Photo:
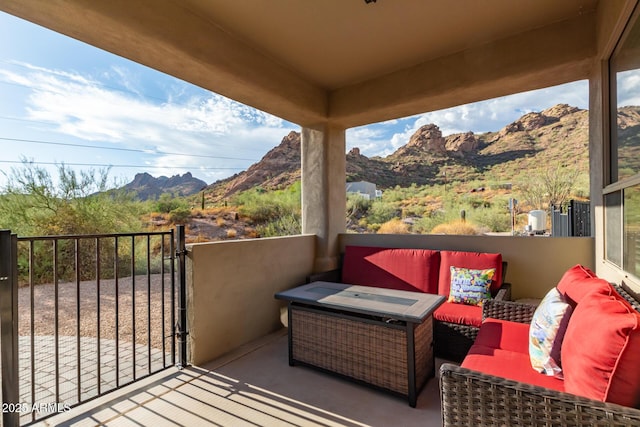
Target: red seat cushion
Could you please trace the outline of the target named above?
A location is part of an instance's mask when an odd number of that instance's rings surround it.
[[[607,295],[596,292],[585,294],[578,304],[570,320],[561,349],[561,358],[565,381],[565,388],[567,392],[599,400],[632,407],[640,407],[640,314],[611,288],[612,295]]]
[[[530,384],[550,388],[559,391],[564,391],[564,385],[563,381],[555,377],[542,374],[535,371],[531,366],[528,352],[524,353],[516,351],[511,351],[474,344],[460,366],[484,373]]]
[[[498,253],[484,253],[472,252],[450,251],[440,251],[440,267],[437,292],[439,295],[448,296],[450,292],[451,276],[450,267],[460,267],[479,270],[495,268],[496,269],[490,289],[494,292],[498,290],[502,284],[502,255]]]
[[[476,339],[474,343],[481,346],[517,352],[529,355],[529,324],[489,318],[484,321],[481,326]]]
[[[411,291],[416,291],[436,294],[440,260],[440,253],[434,250],[420,249],[390,248],[355,246],[346,246],[342,270],[342,279],[343,283]]]
[[[446,302],[437,308],[433,315],[434,319],[445,322],[479,327],[482,323],[482,307],[478,306],[469,305],[450,302]]]
[[[557,288],[561,295],[565,297],[570,304],[574,307],[579,303],[586,294],[593,292],[597,292],[610,295],[612,290],[609,284],[606,280],[598,278],[595,273],[588,268],[578,264],[566,271],[558,283]]]

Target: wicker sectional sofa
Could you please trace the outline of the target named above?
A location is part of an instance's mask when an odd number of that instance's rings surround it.
[[[511,300],[511,285],[504,282],[507,265],[502,259],[501,254],[441,250],[355,246],[346,246],[340,269],[309,276],[308,281],[325,280],[358,285],[379,287],[449,296],[451,279],[450,266],[472,269],[496,269],[491,284],[492,299]],[[453,361],[461,361],[473,343],[482,322],[482,310],[481,306],[446,302],[434,312],[434,351],[436,356]]]
[[[494,300],[486,302],[483,308],[485,318],[474,344],[460,366],[448,363],[443,364],[440,369],[443,426],[517,426],[551,425],[556,426],[584,426],[601,425],[640,426],[640,371],[640,306],[635,293],[625,286],[614,286],[597,277],[589,270],[581,266],[575,266],[566,273],[555,288],[571,307],[566,318],[566,325],[560,343],[560,366],[563,374],[545,375],[532,368],[533,358],[530,347],[536,336],[531,333],[531,323],[538,315],[536,306]]]

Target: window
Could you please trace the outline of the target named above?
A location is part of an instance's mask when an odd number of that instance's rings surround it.
[[[611,110],[612,118],[611,153],[610,178],[608,182],[612,183],[632,177],[640,172],[640,126],[634,125],[640,112],[640,50],[640,25],[636,22],[638,14],[637,10],[632,19],[633,25],[626,31],[619,45],[610,60],[611,76]]]
[[[605,218],[605,255],[607,260],[618,266],[628,273],[640,278],[640,125],[637,124],[640,117],[640,29],[640,9],[635,11],[629,24],[610,59],[611,141],[609,149],[610,165],[607,186],[604,190]]]
[[[624,262],[623,266],[624,270],[632,274],[637,277],[640,277],[640,188],[640,184],[624,189],[624,202],[623,206],[624,228]]]

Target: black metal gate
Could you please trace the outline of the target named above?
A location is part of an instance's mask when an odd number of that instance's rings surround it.
[[[121,234],[18,237],[7,230],[0,230],[0,337],[3,425],[10,426],[31,423],[68,409],[172,366],[185,367],[187,359],[185,249],[184,226],[178,226],[176,231]],[[178,271],[176,284],[176,263]]]
[[[586,237],[591,235],[590,210],[590,202],[584,202],[571,200],[568,205],[566,214],[562,211],[562,207],[556,208],[552,206],[551,211],[552,236],[557,237],[562,237],[575,236]]]

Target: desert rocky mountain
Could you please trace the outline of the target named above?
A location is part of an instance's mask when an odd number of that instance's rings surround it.
[[[382,188],[415,184],[421,185],[443,183],[445,179],[463,181],[487,178],[488,174],[513,178],[524,171],[550,164],[564,164],[588,171],[588,111],[564,104],[560,104],[543,111],[528,113],[499,131],[476,134],[468,132],[444,136],[436,124],[424,125],[414,133],[406,144],[387,157],[366,157],[355,147],[346,154],[347,181],[370,181]],[[206,190],[213,198],[228,197],[236,192],[259,186],[265,189],[273,189],[286,187],[300,178],[300,134],[292,131],[282,142],[246,171],[210,185]],[[625,112],[626,127],[640,123],[640,109],[633,108]]]
[[[443,137],[440,128],[434,124],[424,125],[414,133],[406,144],[387,157],[369,157],[362,155],[358,148],[351,149],[346,155],[347,181],[371,181],[383,189],[397,186],[441,184],[446,181],[495,180],[509,180],[526,179],[527,171],[551,165],[563,165],[577,168],[586,173],[588,169],[588,111],[564,104],[559,104],[543,111],[528,113],[498,131],[476,134],[469,132],[454,134]],[[300,133],[291,131],[279,145],[268,152],[261,160],[242,172],[207,186],[205,190],[207,197],[213,201],[224,199],[238,192],[257,187],[267,190],[285,188],[300,179]],[[619,111],[619,122],[622,130],[635,131],[640,125],[640,107],[625,107]],[[144,176],[133,181],[143,181]]]
[[[179,196],[186,196],[194,194],[200,191],[207,186],[207,183],[194,177],[188,172],[182,175],[176,175],[171,177],[161,176],[156,178],[147,173],[140,173],[136,174],[132,182],[125,185],[123,189],[134,194],[140,200],[156,199],[162,194],[167,193]]]

